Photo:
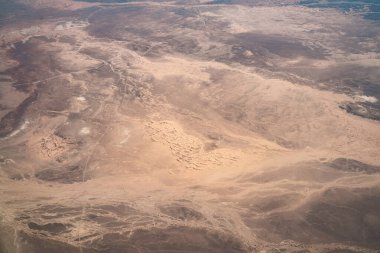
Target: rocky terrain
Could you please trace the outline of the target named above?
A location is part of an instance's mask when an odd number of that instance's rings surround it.
[[[380,26],[377,19],[379,3],[362,0],[361,5],[349,6],[344,2],[330,6],[328,1],[192,1],[138,1],[0,0],[0,253],[32,253],[211,252],[374,253],[380,251]]]

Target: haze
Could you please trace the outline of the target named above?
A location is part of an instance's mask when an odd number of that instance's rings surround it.
[[[110,0],[105,1],[35,0],[0,0],[0,253],[248,253],[374,253],[380,250],[380,7],[378,1],[231,0],[227,1],[211,0],[136,1]]]

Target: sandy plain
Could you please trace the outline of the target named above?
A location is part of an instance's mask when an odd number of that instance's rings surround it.
[[[209,4],[204,1],[144,1],[124,3],[91,3],[45,0],[25,2],[11,8],[27,10],[1,19],[0,78],[1,85],[0,158],[0,252],[95,252],[366,252],[377,252],[380,248],[380,149],[379,106],[379,27],[374,23],[331,9],[311,9],[295,5],[279,6],[274,3],[258,4]]]

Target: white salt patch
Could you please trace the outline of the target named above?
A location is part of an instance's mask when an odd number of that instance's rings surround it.
[[[362,95],[364,96],[358,96],[359,99],[365,102],[375,103],[379,100],[375,97],[371,96],[366,96]]]
[[[82,96],[76,98],[77,100],[82,102],[86,101],[86,98]]]
[[[61,31],[73,28],[82,28],[88,26],[89,24],[88,22],[75,20],[76,21],[68,21],[63,24],[62,23],[57,25],[55,28],[56,31]]]
[[[90,128],[86,127],[84,127],[80,130],[80,134],[83,135],[88,135],[90,132]]]
[[[11,137],[15,136],[16,135],[20,132],[26,129],[30,122],[27,120],[23,123],[24,124],[20,126],[20,128],[12,132],[8,137],[8,138]]]

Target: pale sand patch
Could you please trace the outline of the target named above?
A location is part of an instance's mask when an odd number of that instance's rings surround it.
[[[228,73],[232,73],[231,77],[227,75],[217,84],[212,85],[209,89],[202,88],[202,94],[207,95],[210,103],[220,100],[221,105],[231,103],[249,91],[246,97],[246,112],[250,118],[259,117],[263,119],[257,122],[267,129],[263,137],[276,136],[298,143],[305,147],[308,146],[312,149],[326,148],[333,152],[346,153],[351,156],[360,154],[361,159],[373,159],[374,155],[373,147],[377,145],[379,133],[376,129],[378,123],[352,116],[339,109],[339,104],[350,99],[348,96],[320,90],[279,79],[269,79],[262,76],[245,67],[231,67],[221,63],[197,61],[193,59],[173,57],[166,57],[162,61],[150,61],[146,60],[144,65],[137,65],[142,69],[150,73],[157,78],[161,79],[172,76],[178,75],[186,79],[179,84],[197,90],[200,82],[210,82],[208,69],[214,69]],[[362,153],[363,146],[367,148],[370,153]],[[369,139],[364,137],[368,134],[375,137]],[[265,115],[260,116],[264,111]],[[188,78],[189,83],[185,83]]]
[[[128,139],[129,141],[130,135],[130,131],[128,129],[124,129],[123,132],[123,136],[120,142],[120,145],[122,145],[126,143],[127,143]]]
[[[37,26],[34,26],[26,28],[20,30],[20,33],[23,35],[33,35],[39,32],[40,30],[41,29]]]

